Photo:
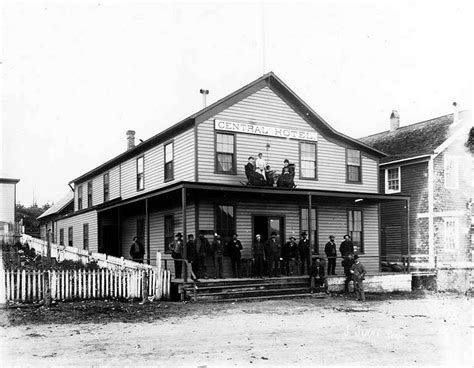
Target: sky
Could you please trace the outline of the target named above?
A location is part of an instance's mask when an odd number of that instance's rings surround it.
[[[209,89],[208,103],[212,103],[271,70],[335,129],[354,138],[388,130],[391,110],[399,111],[402,126],[451,113],[454,100],[463,109],[471,109],[472,99],[472,9],[468,1],[379,1],[253,2],[152,2],[72,1],[68,2],[8,1],[3,3],[0,27],[1,41],[1,83],[0,176],[18,178],[17,202],[30,206],[34,198],[39,205],[55,202],[68,193],[70,181],[126,150],[126,130],[135,130],[137,139],[147,139],[202,108],[201,88]]]

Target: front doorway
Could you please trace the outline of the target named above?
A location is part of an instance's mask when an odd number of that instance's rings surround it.
[[[285,238],[284,229],[284,217],[280,216],[259,216],[253,216],[253,240],[256,234],[260,234],[262,237],[262,241],[264,242],[270,238],[272,232],[277,232],[277,238],[280,242],[284,242]]]

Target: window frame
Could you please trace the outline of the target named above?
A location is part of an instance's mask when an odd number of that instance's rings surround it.
[[[174,159],[175,155],[174,148],[174,141],[172,140],[163,144],[163,159],[164,167],[163,165],[164,170],[163,172],[164,178],[164,182],[168,182],[174,180]],[[172,160],[169,162],[165,161],[167,160],[166,149],[168,145],[172,145],[171,148],[172,156]],[[167,177],[167,172],[166,167],[167,169],[167,164],[171,164],[171,177]]]
[[[83,208],[83,184],[79,184],[77,190],[77,206],[78,210],[82,210]]]
[[[456,156],[448,154],[444,156],[444,164],[443,162],[444,169],[444,189],[459,189],[459,176],[460,178],[459,171],[459,160]],[[448,163],[451,163],[452,165],[451,171],[448,171]],[[447,173],[450,172],[449,181]]]
[[[65,246],[64,245],[64,228],[60,228],[59,231],[59,245]]]
[[[318,180],[318,146],[317,142],[299,141],[299,179],[306,180]],[[310,177],[306,176],[303,175],[302,156],[302,146],[303,144],[312,145],[314,145],[315,149],[314,166],[314,177]],[[308,160],[303,160],[306,161]]]
[[[103,174],[103,201],[106,202],[110,200],[110,172],[107,172]],[[107,181],[106,179],[107,177]]]
[[[444,243],[443,250],[447,252],[455,252],[458,250],[459,246],[460,237],[459,230],[459,219],[451,217],[447,218],[444,218]],[[449,237],[447,236],[452,234],[448,234],[448,223],[453,223],[454,225],[454,237],[455,238],[451,239]],[[451,243],[453,243],[453,247],[448,247],[447,245]]]
[[[233,235],[236,231],[236,227],[237,223],[236,218],[236,207],[234,203],[226,203],[223,202],[214,204],[214,226],[215,230],[221,237],[221,241],[223,242],[224,246],[231,240]],[[218,214],[220,206],[231,207],[233,213],[232,224],[231,228],[225,229],[227,234],[224,234],[224,228],[219,228],[218,223]],[[225,249],[225,250],[227,254],[227,249]]]
[[[71,246],[72,247],[74,243],[73,240],[73,228],[74,227],[70,226],[68,228],[68,246]]]
[[[314,244],[310,244],[311,246],[312,254],[320,254],[319,249],[318,234],[319,236],[318,227],[318,223],[317,219],[318,213],[316,206],[311,208],[312,216],[312,220],[314,227],[312,230],[313,234],[311,234],[310,241]],[[305,228],[303,228],[303,211],[306,211],[306,223],[308,216],[308,206],[301,206],[299,209],[299,230],[300,228],[299,235],[304,231],[308,232],[308,226]],[[314,218],[313,215],[313,210],[314,212]]]
[[[360,232],[360,245],[357,246],[359,255],[360,254],[365,254],[364,233],[364,212],[362,209],[358,208],[351,208],[347,209],[347,233],[350,237],[352,239],[350,239],[354,244],[353,236],[354,230],[350,230],[351,226],[350,219],[350,212],[360,212],[361,214],[360,219],[361,217]],[[352,219],[354,219],[354,214],[352,214]],[[356,246],[355,243],[354,246]]]
[[[362,176],[362,155],[361,151],[356,149],[350,148],[346,148],[345,152],[346,156],[345,160],[346,168],[346,183],[351,184],[361,184],[363,183]],[[355,151],[359,153],[359,166],[351,165],[349,165],[348,159],[349,155],[349,151]],[[359,167],[359,176],[358,180],[350,180],[349,169],[349,167]]]
[[[83,250],[89,250],[89,225],[88,223],[84,223],[83,226]]]
[[[236,134],[234,133],[215,131],[214,138],[214,150],[215,154],[214,163],[214,174],[233,175],[237,175],[237,165],[236,160],[237,162],[236,141]],[[230,154],[227,152],[218,152],[217,149],[217,139],[218,135],[225,135],[232,136],[233,138],[233,142],[232,165],[232,169],[229,171],[222,171],[218,170],[218,154]]]
[[[142,155],[136,158],[136,189],[137,191],[141,191],[145,189],[145,164],[144,155]],[[139,173],[139,162],[140,158],[142,161],[142,171],[143,172]],[[140,180],[141,179],[142,186],[140,189]]]
[[[162,218],[164,219],[163,226],[164,246],[164,252],[167,254],[171,254],[172,252],[169,248],[169,244],[174,240],[175,230],[175,218],[174,214],[167,214]],[[171,228],[170,232],[167,232],[167,219],[170,219],[171,227]]]
[[[92,207],[93,205],[93,184],[92,180],[89,180],[87,183],[87,208]]]
[[[400,193],[401,191],[401,166],[397,166],[399,167],[393,167],[385,169],[385,193],[390,194],[396,193]],[[397,169],[398,173],[398,189],[389,189],[389,170],[395,170],[393,169]]]

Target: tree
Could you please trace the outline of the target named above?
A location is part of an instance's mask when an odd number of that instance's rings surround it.
[[[34,236],[39,236],[39,222],[36,218],[39,216],[52,206],[48,203],[39,208],[36,204],[29,207],[25,207],[24,205],[20,204],[16,204],[16,217],[15,221],[18,222],[23,219],[23,226],[25,226],[25,233]]]

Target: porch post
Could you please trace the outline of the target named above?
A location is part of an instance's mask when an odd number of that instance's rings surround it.
[[[118,257],[122,256],[121,232],[121,207],[119,206],[117,210],[117,224],[118,242]]]
[[[407,216],[407,240],[408,246],[407,250],[408,256],[408,261],[407,268],[409,273],[410,273],[411,253],[411,248],[410,225],[410,201],[408,198],[406,201],[406,206],[407,212],[406,210]]]
[[[187,194],[186,189],[183,185],[181,192],[182,200],[182,207],[183,229],[183,259],[186,260],[187,258],[187,251],[186,247],[187,239],[187,229],[186,208],[186,196]],[[187,283],[187,265],[185,261],[182,261],[183,267],[182,266],[183,281]]]
[[[310,192],[308,195],[308,232],[309,250],[309,254],[310,266],[312,263],[312,243],[311,245],[312,237],[312,197]]]
[[[146,246],[147,260],[147,264],[150,265],[150,232],[149,209],[149,205],[148,198],[146,198],[145,201],[145,214],[146,234]]]

